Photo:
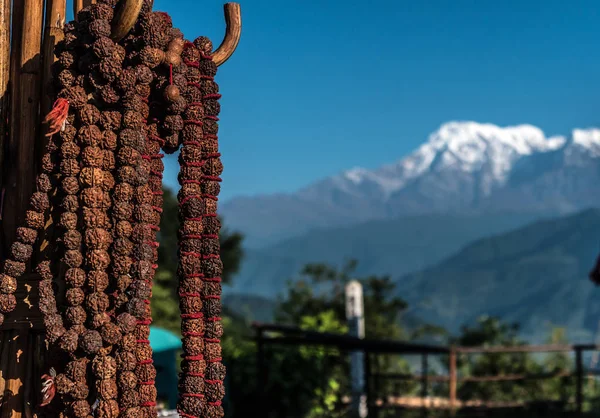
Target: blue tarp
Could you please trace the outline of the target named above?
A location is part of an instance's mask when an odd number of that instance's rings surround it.
[[[157,353],[174,350],[177,350],[181,348],[181,342],[180,337],[173,333],[164,329],[151,326],[150,329],[150,334],[149,338],[151,347],[154,353]]]

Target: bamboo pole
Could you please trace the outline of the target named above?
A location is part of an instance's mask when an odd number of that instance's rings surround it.
[[[23,0],[14,2],[13,41],[11,80],[12,91],[10,103],[11,114],[10,119],[11,130],[8,143],[8,153],[5,158],[7,175],[5,181],[6,186],[3,225],[5,249],[13,242],[17,225],[23,224],[28,201],[33,191],[35,172],[32,168],[38,136],[41,63],[40,54],[44,4],[42,0]]]
[[[9,99],[8,94],[9,90],[10,68],[10,48],[11,0],[0,0],[0,164],[3,164],[4,156],[5,141],[7,136],[8,128],[7,124]],[[2,185],[3,175],[1,167],[0,168],[0,220],[2,219],[2,215],[4,192]],[[4,251],[0,246],[0,257],[4,258]]]

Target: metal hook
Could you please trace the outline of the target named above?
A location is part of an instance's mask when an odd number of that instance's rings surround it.
[[[242,23],[241,18],[241,8],[239,4],[231,2],[224,5],[224,12],[226,24],[226,31],[225,36],[221,44],[213,53],[213,61],[219,66],[228,60],[234,53],[239,43],[241,36]],[[145,0],[122,0],[118,3],[112,23],[112,31],[111,38],[117,42],[124,38],[133,27],[138,18]],[[86,3],[91,3],[95,0],[75,0],[75,13]]]

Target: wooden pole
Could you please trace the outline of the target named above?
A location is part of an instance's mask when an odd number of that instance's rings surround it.
[[[576,403],[578,417],[582,415],[583,405],[583,354],[581,348],[577,347],[576,350]]]
[[[41,63],[40,55],[44,5],[42,0],[23,0],[14,2],[13,41],[11,80],[12,90],[10,104],[10,132],[7,150],[5,169],[5,196],[4,214],[2,223],[5,249],[14,241],[16,226],[24,224],[24,215],[34,187],[35,170],[32,169],[32,163],[35,159],[35,152],[39,131],[39,114]]]
[[[218,67],[230,58],[238,46],[241,36],[242,25],[241,14],[241,6],[237,3],[226,3],[224,6],[224,11],[226,23],[226,34],[221,44],[213,54],[213,61]]]
[[[457,389],[457,355],[455,347],[451,347],[449,357],[449,395],[450,405],[453,415],[456,411]]]
[[[43,117],[51,110],[52,104],[53,88],[51,88],[52,78],[52,66],[57,58],[54,53],[55,45],[64,38],[64,34],[63,30],[66,17],[66,0],[46,0],[46,12],[44,38],[42,54],[43,62],[42,68],[41,101],[41,116]]]
[[[0,165],[4,160],[4,155],[5,143],[8,131],[9,86],[10,74],[10,38],[11,16],[11,0],[0,0]],[[0,221],[2,218],[2,214],[5,190],[3,186],[3,176],[2,169],[0,169]],[[4,258],[7,250],[0,245],[0,257]]]

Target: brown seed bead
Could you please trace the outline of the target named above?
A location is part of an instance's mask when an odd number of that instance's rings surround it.
[[[121,91],[125,92],[129,91],[134,88],[137,80],[136,70],[132,68],[125,68],[121,73],[117,81],[116,80],[116,85]]]
[[[68,285],[74,287],[82,287],[85,283],[86,276],[84,271],[79,268],[72,268],[67,270],[65,274],[65,280]]]
[[[156,388],[150,385],[144,385],[139,388],[140,403],[142,404],[146,404],[151,403],[155,401],[157,396],[157,392]]]
[[[191,393],[203,393],[205,389],[205,385],[204,378],[195,376],[185,376],[183,379],[183,387],[185,387],[187,392],[188,391]]]
[[[64,142],[61,146],[60,151],[60,155],[61,155],[63,159],[76,159],[79,155],[80,151],[80,147],[74,142]]]
[[[106,228],[110,226],[110,220],[105,212],[99,209],[85,208],[84,206],[83,211],[84,225],[85,223],[86,228],[101,229]],[[98,245],[100,247],[106,247],[106,241],[100,241],[100,239],[109,239],[106,234],[101,236],[103,237],[97,236],[99,237],[94,236],[86,237],[86,239],[97,239]]]
[[[58,86],[61,88],[68,88],[74,85],[75,83],[76,78],[76,74],[73,70],[69,69],[63,69],[59,74],[57,78]]]
[[[115,186],[114,192],[114,196],[116,201],[125,201],[129,202],[133,199],[134,191],[134,187],[127,183],[120,183]],[[127,149],[132,149],[131,147]]]
[[[164,61],[165,54],[162,50],[155,48],[148,47],[144,47],[140,53],[140,57],[142,64],[143,64],[151,68],[154,68],[160,64]]]
[[[29,228],[38,230],[43,228],[45,224],[44,214],[36,211],[28,210],[25,214],[25,225]]]
[[[113,250],[116,255],[121,255],[125,256],[131,254],[132,251],[134,246],[132,242],[129,239],[125,238],[116,238],[113,244]]]
[[[175,38],[170,42],[167,49],[176,53],[181,54],[184,48],[185,42],[183,39]]]
[[[64,51],[58,56],[58,61],[62,68],[66,69],[71,68],[73,67],[76,61],[76,57],[73,51]]]
[[[90,125],[95,125],[100,119],[101,114],[97,107],[92,104],[87,104],[78,110],[78,118],[81,124],[85,126]]]
[[[186,354],[192,356],[196,356],[203,355],[204,349],[204,339],[201,337],[197,337],[189,336],[183,339],[183,349]]]
[[[11,247],[11,255],[14,260],[21,262],[26,262],[30,259],[33,252],[33,246],[19,242],[14,242]]]
[[[64,255],[63,260],[68,267],[73,268],[77,268],[81,266],[83,262],[83,256],[79,250],[67,250]]]
[[[144,150],[145,143],[145,139],[143,133],[139,130],[125,129],[120,132],[119,137],[122,146],[126,146],[131,147],[141,152]]]
[[[66,177],[62,179],[62,183],[61,185],[64,192],[69,195],[74,195],[78,193],[79,191],[79,182],[77,178],[75,177]]]
[[[111,57],[113,53],[115,48],[115,44],[110,38],[106,37],[99,37],[94,43],[92,49],[97,58],[106,58]]]
[[[132,260],[130,257],[116,256],[115,256],[113,260],[113,273],[117,275],[123,275],[128,274],[132,264]]]
[[[84,324],[87,316],[85,311],[82,306],[74,306],[68,307],[65,311],[65,317],[71,325],[80,325]]]
[[[137,324],[137,321],[135,317],[127,313],[123,313],[118,316],[116,320],[118,325],[120,329],[123,334],[128,334],[134,331]]]
[[[116,354],[116,360],[119,371],[123,372],[136,370],[137,361],[134,353],[130,352],[123,351]],[[135,373],[139,376],[139,373]]]
[[[96,146],[88,146],[83,149],[81,157],[82,157],[83,164],[89,167],[100,167],[102,162],[103,156],[102,149]]]
[[[37,177],[36,182],[36,186],[39,191],[46,193],[52,190],[53,184],[52,186],[52,181],[48,175],[46,174],[41,174]]]
[[[73,353],[77,350],[78,344],[78,340],[79,336],[76,332],[72,330],[68,330],[67,332],[63,334],[59,340],[58,344],[60,349],[68,353]]]
[[[180,299],[180,308],[182,313],[187,314],[199,312],[202,310],[203,303],[200,297],[185,297]]]
[[[61,395],[65,395],[71,392],[73,388],[74,384],[74,382],[65,375],[63,374],[59,374],[54,378],[54,383],[57,393]]]
[[[181,95],[180,91],[178,87],[174,85],[170,85],[165,88],[164,93],[164,98],[169,102],[174,103],[178,101],[181,97]]]
[[[60,219],[60,223],[59,221],[60,226],[66,229],[74,229],[77,227],[78,219],[77,214],[72,212],[66,212],[61,214]]]
[[[94,270],[106,270],[110,264],[110,256],[107,251],[101,250],[93,250],[87,254],[86,261],[87,266]]]
[[[108,111],[103,111],[100,120],[100,126],[105,130],[110,130],[115,131],[121,129],[122,118],[122,114],[118,111],[106,110]]]
[[[129,408],[124,411],[122,411],[122,418],[139,418],[141,413],[141,409],[139,407],[135,407],[133,408]]]
[[[113,399],[109,400],[103,400],[99,402],[96,411],[96,418],[115,418],[119,416],[119,405],[116,400]]]
[[[38,192],[34,192],[31,197],[29,203],[31,209],[37,212],[43,212],[47,210],[50,206],[49,199],[47,193]]]
[[[46,330],[46,336],[48,340],[52,343],[56,342],[58,338],[63,335],[66,331],[63,325],[61,316],[58,314],[53,314],[46,317],[44,323]]]
[[[138,392],[134,390],[128,390],[124,392],[123,393],[121,397],[120,396],[121,407],[128,408],[132,408],[137,407],[140,403],[140,397]]]
[[[117,325],[110,322],[103,325],[100,329],[100,333],[104,341],[108,344],[113,345],[118,344],[122,337],[121,331]]]
[[[87,380],[87,371],[88,359],[77,359],[71,361],[66,365],[65,372],[66,376],[70,379],[74,381],[79,381],[79,382]]]
[[[198,291],[198,289],[202,289],[203,283],[203,282],[202,278],[196,277],[186,277],[185,279],[181,280],[180,285],[180,291],[186,293],[193,293]]]
[[[119,102],[120,97],[114,88],[113,88],[109,85],[102,87],[99,91],[100,93],[100,97],[104,102],[105,103],[109,105],[113,105]]]
[[[74,401],[70,406],[72,416],[73,415],[77,418],[88,418],[91,412],[91,408],[89,404],[86,400],[76,400],[78,401]]]
[[[201,52],[197,49],[189,44],[188,44],[186,45],[185,45],[182,53],[182,57],[185,61],[194,62],[198,62],[201,58]]]
[[[111,379],[116,376],[117,370],[117,361],[113,357],[109,356],[97,356],[92,362],[92,368],[94,375],[100,379]]]
[[[118,220],[123,221],[129,221],[132,217],[134,207],[131,203],[123,202],[116,202],[113,208],[113,217]]]
[[[204,320],[202,319],[187,319],[189,320],[182,321],[182,332],[185,333],[196,333],[200,334],[204,332],[205,326]]]
[[[124,238],[128,238],[131,236],[133,227],[132,226],[130,222],[126,221],[119,221],[115,227],[116,235]]]
[[[77,133],[77,137],[81,142],[83,144],[87,146],[98,146],[102,138],[102,132],[98,126],[94,125],[90,125],[88,126],[84,126],[79,129]]]
[[[88,330],[81,335],[79,344],[82,349],[88,354],[94,354],[98,352],[102,347],[102,339],[100,335],[97,331],[93,330]]]
[[[115,167],[115,160],[114,153],[111,151],[107,150],[103,150],[102,153],[101,161],[100,166],[103,170],[109,171],[114,169]]]
[[[136,336],[132,333],[128,334],[125,334],[122,339],[119,345],[119,348],[123,351],[127,351],[131,352],[135,351],[135,347],[137,346],[137,341]]]
[[[59,165],[60,173],[65,176],[76,176],[80,171],[80,166],[78,161],[74,159],[66,159],[61,161]]]
[[[75,212],[79,209],[79,201],[77,196],[75,195],[66,195],[60,203],[59,206],[63,211],[68,212],[74,213]]]
[[[70,393],[73,398],[77,400],[82,400],[87,398],[89,394],[89,389],[87,384],[88,383],[84,381],[82,382],[75,382],[75,384],[73,389],[71,393]]]
[[[138,165],[141,160],[141,156],[140,152],[133,148],[128,146],[124,146],[118,150],[117,155],[117,161],[122,165],[127,165],[134,166]]]
[[[188,414],[194,416],[205,416],[204,412],[205,408],[205,401],[202,399],[190,397],[184,397],[179,400],[178,405],[178,410],[184,411]]]
[[[79,288],[72,288],[67,290],[66,295],[66,299],[68,304],[72,306],[78,306],[82,304],[85,298],[85,293]]]
[[[3,274],[1,275],[0,276],[0,292],[4,294],[14,294],[17,289],[17,279],[8,275],[4,274]]]
[[[114,61],[112,57],[101,60],[99,66],[99,71],[102,77],[107,81],[111,83],[118,79],[120,77],[122,69],[121,65]]]
[[[212,42],[207,38],[202,36],[197,38],[193,41],[194,45],[199,50],[203,53],[203,54],[208,56],[212,55],[213,47],[213,46]]]
[[[209,363],[207,366],[206,376],[205,376],[207,380],[211,380],[222,381],[225,379],[226,371],[226,367],[221,363]]]
[[[109,300],[108,296],[104,293],[100,292],[95,292],[88,295],[86,299],[86,306],[88,311],[93,314],[101,313],[107,311],[109,304]]]
[[[151,364],[138,364],[135,368],[135,373],[140,381],[144,382],[145,381],[151,381],[156,379],[157,373],[155,367]]]
[[[111,32],[111,26],[109,22],[105,20],[95,20],[89,24],[88,28],[89,32],[93,37],[98,38],[106,37],[110,36]]]
[[[90,229],[85,231],[85,242],[88,247],[100,250],[107,250],[110,246],[112,239],[111,233],[104,229],[99,228]]]
[[[89,289],[95,292],[103,292],[108,287],[109,283],[109,279],[108,274],[104,271],[96,270],[88,272],[87,281],[87,285]]]
[[[81,245],[82,240],[81,233],[76,230],[70,230],[65,232],[65,234],[63,238],[63,242],[65,246],[68,250],[79,250]]]
[[[111,320],[110,316],[105,312],[101,312],[103,313],[94,314],[90,322],[90,324],[91,328],[95,329],[99,329],[100,328],[105,324],[110,322]]]
[[[88,96],[86,91],[80,86],[75,85],[64,90],[58,95],[65,98],[69,101],[69,105],[74,109],[78,109],[82,107],[86,104],[88,100]]]
[[[174,51],[167,51],[164,55],[164,63],[167,65],[171,65],[174,67],[176,67],[180,65],[182,61],[181,55]]]
[[[118,392],[116,381],[113,379],[105,379],[96,381],[96,390],[99,395],[101,399],[105,400],[116,399]],[[125,407],[122,404],[121,407]]]
[[[130,129],[141,130],[145,122],[143,117],[138,111],[129,110],[124,113],[123,122],[124,127]]]

